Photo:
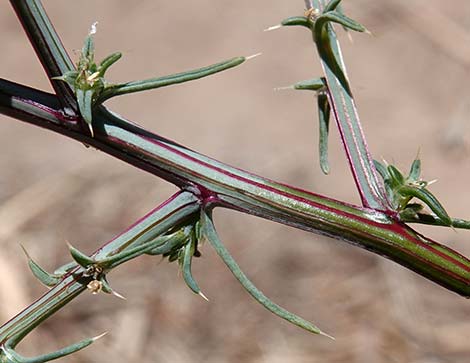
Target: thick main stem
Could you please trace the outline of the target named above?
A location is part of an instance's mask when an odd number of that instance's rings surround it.
[[[74,125],[57,116],[55,96],[32,90],[9,82],[0,81],[0,111],[18,119],[50,129],[85,143],[163,178],[193,193],[203,200],[206,205],[223,206],[306,230],[326,235],[349,242],[386,257],[411,269],[448,289],[465,296],[470,296],[470,261],[456,252],[422,236],[385,213],[371,209],[353,206],[263,178],[229,166],[172,142],[130,123],[102,108],[96,114],[96,132],[94,138],[89,137]],[[29,99],[22,98],[23,92],[33,98]],[[41,100],[48,101],[42,105]]]

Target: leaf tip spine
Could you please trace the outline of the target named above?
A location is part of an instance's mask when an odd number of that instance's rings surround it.
[[[273,26],[271,26],[263,30],[265,32],[267,32],[279,29],[280,28],[284,25],[281,24],[277,24]]]
[[[106,331],[102,333],[92,338],[91,337],[91,341],[92,343],[102,338],[108,334],[108,331]]]
[[[200,290],[198,293],[199,297],[200,296],[205,300],[208,302],[209,302],[209,300]]]
[[[248,56],[245,57],[245,61],[247,61],[255,58],[263,54],[261,53],[263,52],[261,52]]]

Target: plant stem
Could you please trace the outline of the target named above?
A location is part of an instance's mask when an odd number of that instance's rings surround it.
[[[175,184],[181,188],[190,191],[203,201],[206,208],[221,206],[237,210],[298,228],[333,237],[356,245],[386,257],[411,269],[448,289],[465,296],[470,296],[470,261],[456,252],[424,237],[385,213],[371,209],[354,206],[266,179],[229,166],[172,142],[130,123],[103,107],[96,113],[96,133],[93,139],[79,128],[75,129],[62,119],[57,117],[57,111],[53,107],[55,96],[39,92],[35,98],[35,90],[25,89],[31,99],[21,98],[22,86],[0,80],[0,111],[18,119],[50,129],[90,145]],[[48,104],[41,104],[40,99],[47,100]]]
[[[354,100],[349,85],[346,69],[335,32],[331,24],[326,24],[326,31],[328,35],[323,41],[314,38],[326,79],[328,99],[335,118],[350,167],[364,206],[379,210],[391,212],[392,210],[388,202],[382,185],[379,181],[372,158],[370,154]],[[321,10],[325,7],[326,0],[306,0],[307,9],[314,8]],[[338,74],[335,67],[339,67],[342,74]]]
[[[74,116],[78,114],[78,109],[74,94],[70,87],[64,82],[50,79],[53,77],[58,77],[75,68],[52,25],[40,1],[38,0],[9,0],[16,13],[38,57],[41,62],[46,73],[60,101],[64,114],[68,116]]]
[[[171,227],[180,225],[189,221],[194,217],[199,219],[199,199],[189,192],[179,192],[142,218],[124,232],[117,236],[97,250],[92,256],[96,260],[107,258],[133,246],[144,243],[165,232]],[[76,297],[87,288],[87,284],[92,278],[85,279],[82,274],[83,269],[79,266],[64,276],[60,282],[36,301],[0,328],[0,346],[8,341],[14,347],[23,338],[38,325]]]

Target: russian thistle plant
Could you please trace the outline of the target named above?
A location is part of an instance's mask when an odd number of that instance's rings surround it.
[[[95,58],[94,25],[86,37],[76,65],[70,60],[39,1],[11,1],[54,87],[55,94],[49,94],[4,80],[0,81],[0,110],[9,116],[50,129],[101,150],[175,184],[181,190],[120,235],[88,255],[69,245],[71,261],[50,273],[28,256],[29,266],[35,276],[51,289],[37,301],[0,328],[1,362],[44,362],[70,354],[91,344],[96,338],[87,339],[55,352],[32,358],[25,358],[14,350],[20,341],[43,321],[84,291],[109,293],[121,297],[110,285],[106,275],[121,264],[142,255],[160,255],[179,264],[184,281],[194,293],[204,296],[192,273],[192,266],[199,254],[200,242],[207,240],[248,293],[271,312],[308,331],[328,336],[316,326],[273,302],[256,287],[241,270],[219,238],[212,216],[213,208],[229,208],[356,244],[398,262],[450,290],[469,297],[470,261],[456,252],[417,233],[406,224],[413,222],[469,229],[469,222],[450,217],[443,206],[428,188],[430,183],[420,178],[421,162],[415,159],[407,175],[392,165],[374,161],[368,150],[333,25],[337,24],[349,31],[366,32],[366,28],[343,13],[337,0],[326,3],[322,1],[307,1],[305,14],[284,20],[274,28],[297,26],[303,28],[316,47],[324,73],[316,79],[294,83],[293,89],[314,91],[318,104],[320,165],[324,174],[329,172],[327,149],[330,117],[334,119],[339,130],[351,170],[362,201],[362,206],[354,206],[266,179],[226,165],[152,133],[130,122],[108,109],[103,102],[113,97],[198,79],[242,64],[248,58],[237,57],[202,68],[167,76],[114,84],[106,81],[106,71],[122,57],[118,51],[97,62]]]

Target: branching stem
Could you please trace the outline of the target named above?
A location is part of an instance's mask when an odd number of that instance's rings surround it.
[[[13,118],[51,130],[84,143],[175,184],[182,190],[89,257],[72,248],[75,261],[50,291],[0,328],[0,363],[6,354],[14,354],[6,349],[14,348],[30,331],[86,289],[88,284],[100,278],[106,283],[102,290],[111,291],[104,276],[99,275],[122,263],[143,253],[155,254],[172,252],[162,238],[180,229],[186,231],[199,217],[200,210],[210,211],[215,207],[228,208],[348,242],[390,259],[463,296],[470,297],[470,260],[453,250],[422,236],[400,221],[389,205],[376,175],[375,168],[369,155],[348,83],[338,44],[333,29],[327,24],[328,47],[335,59],[340,60],[343,76],[331,67],[331,57],[322,56],[324,50],[314,34],[326,76],[328,99],[336,118],[363,205],[355,206],[267,179],[230,166],[196,152],[144,129],[114,113],[101,105],[93,109],[93,136],[87,132],[79,115],[73,93],[65,82],[52,81],[56,94],[50,94],[8,81],[0,79],[0,112]],[[38,0],[12,1],[13,5],[49,77],[59,76],[74,68]],[[91,343],[92,339],[39,359],[62,356]],[[307,10],[315,6],[321,10],[324,5],[323,0],[305,0]],[[197,293],[198,289],[187,274],[186,279]],[[233,270],[237,272],[236,265],[226,258]],[[219,248],[219,253],[225,256],[227,250]],[[453,220],[457,225],[463,225],[461,220]],[[253,290],[251,285],[245,284],[247,288]],[[37,276],[44,276],[45,270]],[[263,296],[257,295],[263,302]]]

